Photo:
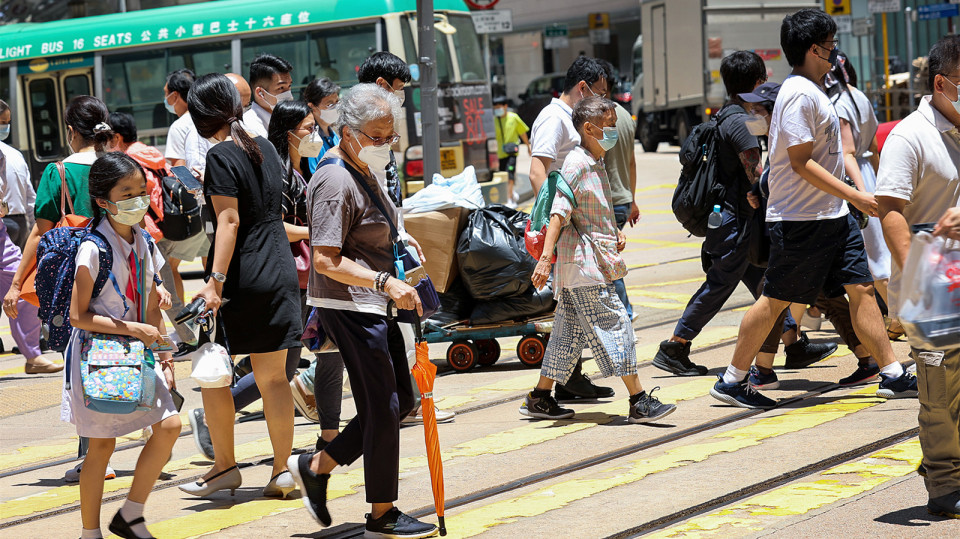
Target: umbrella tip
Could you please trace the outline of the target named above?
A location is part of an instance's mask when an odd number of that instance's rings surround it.
[[[443,516],[439,516],[438,518],[439,522],[439,531],[441,536],[446,536],[447,532],[445,525],[444,517]]]

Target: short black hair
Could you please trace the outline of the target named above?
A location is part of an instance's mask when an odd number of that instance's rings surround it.
[[[186,100],[190,89],[195,81],[195,75],[193,71],[189,69],[183,68],[171,72],[167,75],[166,84],[168,92],[175,92],[180,96],[182,100]]]
[[[333,82],[328,78],[319,78],[311,81],[303,90],[301,95],[301,99],[318,107],[322,99],[334,94],[339,94],[341,87]]]
[[[392,84],[394,80],[399,79],[406,84],[411,81],[411,74],[409,68],[405,62],[397,56],[388,52],[383,51],[375,53],[363,61],[357,73],[359,83],[376,83],[376,80],[381,77],[389,83]]]
[[[837,26],[832,17],[818,9],[804,9],[785,17],[782,21],[780,43],[788,62],[791,67],[803,66],[806,54],[812,45],[823,43],[828,37],[837,33]]]
[[[765,82],[767,77],[766,67],[762,58],[753,51],[738,50],[723,58],[720,65],[720,72],[727,95],[732,99],[739,94],[752,92],[758,82]]]
[[[105,210],[97,204],[97,200],[109,200],[109,192],[123,179],[132,175],[138,175],[145,180],[145,174],[140,164],[136,160],[122,152],[117,151],[106,153],[97,158],[91,166],[88,175],[88,189],[92,211],[96,222],[100,222],[105,216]]]
[[[493,98],[493,105],[496,106],[504,105],[508,106],[512,106],[512,102],[510,98],[505,96],[499,95]]]
[[[591,87],[596,81],[606,76],[603,67],[597,59],[584,56],[578,56],[568,69],[564,80],[563,93],[569,93],[580,81],[584,81]]]
[[[138,138],[135,120],[132,114],[124,112],[110,112],[108,122],[115,134],[121,135],[123,142],[129,144],[136,142]]]
[[[271,81],[274,75],[291,73],[293,69],[293,65],[281,57],[267,53],[261,53],[255,57],[250,66],[250,73],[249,82],[252,87],[263,86]]]
[[[597,60],[601,65],[604,71],[604,76],[607,81],[609,91],[612,92],[613,86],[617,83],[614,65],[607,60],[598,58]]]
[[[588,122],[601,127],[598,123],[606,113],[615,109],[615,103],[607,99],[597,96],[590,96],[579,101],[574,107],[572,113],[572,122],[577,132],[583,135],[582,130],[584,124]]]
[[[944,76],[952,75],[960,65],[960,36],[956,35],[949,35],[942,38],[931,48],[928,58],[929,68],[928,79],[928,83],[931,93],[933,92],[934,80],[937,74]]]

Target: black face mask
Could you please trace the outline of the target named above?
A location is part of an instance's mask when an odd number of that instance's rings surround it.
[[[839,49],[835,47],[831,49],[827,58],[825,58],[815,53],[818,57],[828,62],[832,66],[836,66],[838,59]],[[823,48],[818,45],[818,47]]]

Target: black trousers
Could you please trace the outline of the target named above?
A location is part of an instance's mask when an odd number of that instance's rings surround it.
[[[321,308],[318,312],[320,323],[339,349],[349,376],[357,414],[324,451],[340,465],[351,465],[360,455],[364,457],[364,478],[367,503],[391,503],[398,499],[399,433],[400,420],[408,415],[415,405],[403,338],[397,323],[379,315]]]

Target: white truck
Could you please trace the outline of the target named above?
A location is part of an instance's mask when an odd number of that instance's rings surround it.
[[[706,120],[721,107],[727,98],[720,76],[721,59],[736,50],[752,50],[765,61],[769,81],[782,82],[789,73],[790,68],[780,46],[780,28],[784,16],[805,8],[822,8],[824,4],[818,0],[641,0],[641,36],[634,46],[635,65],[640,73],[635,73],[634,110],[637,120],[637,137],[646,152],[655,152],[660,142],[682,143],[694,126]]]

